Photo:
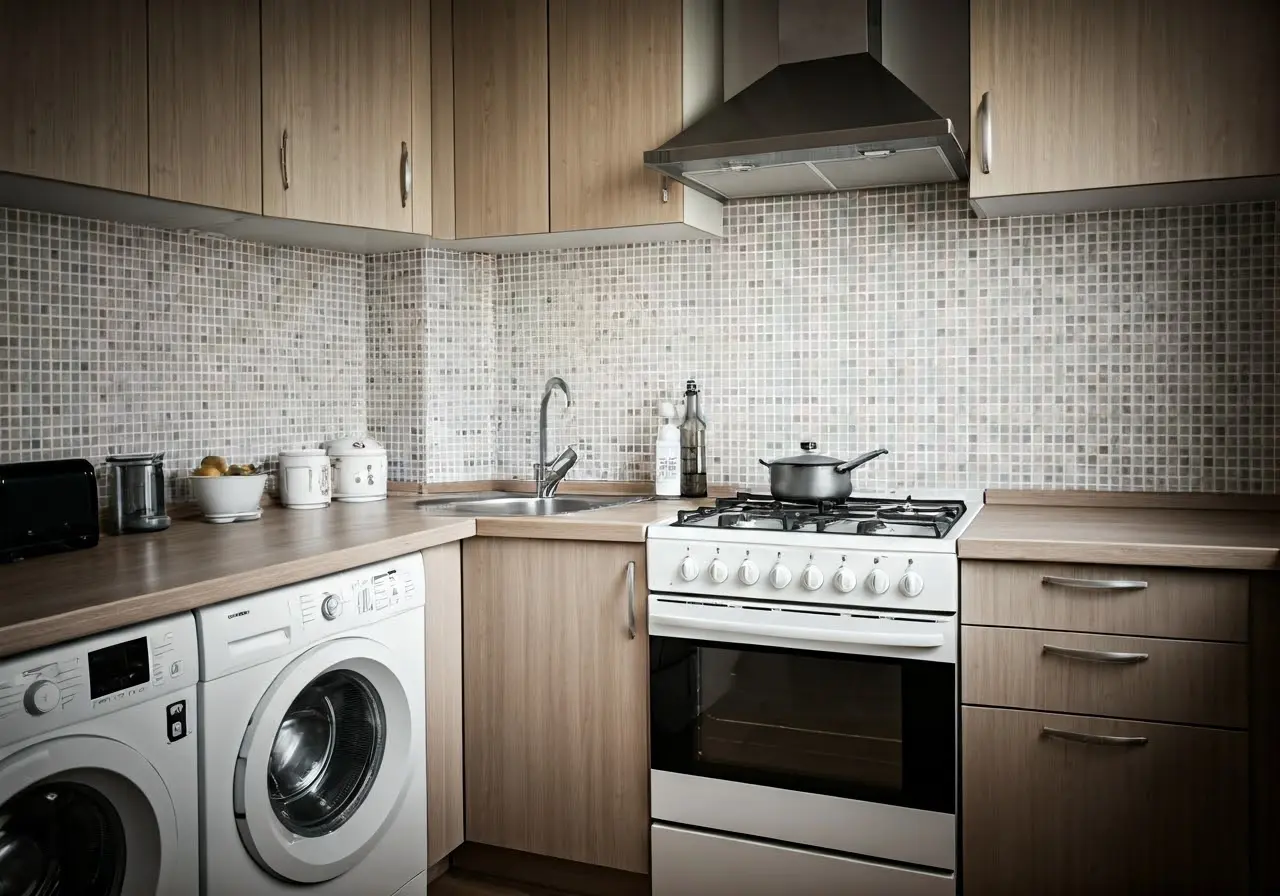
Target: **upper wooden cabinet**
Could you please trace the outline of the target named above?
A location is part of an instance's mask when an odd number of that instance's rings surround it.
[[[1275,186],[1260,182],[1210,185],[1203,181],[1280,176],[1280,52],[1280,5],[1241,0],[1210,4],[1188,0],[971,0],[971,107],[973,114],[970,195],[979,211],[997,214],[1163,204],[1277,194]],[[1028,194],[1070,194],[1076,191],[1098,191],[1075,196],[1028,198]]]
[[[258,0],[149,0],[149,124],[150,196],[253,213],[262,212],[262,179],[261,56]]]
[[[26,0],[0,0],[0,170],[146,195],[148,188],[147,109],[147,0],[61,0],[55,3]]]
[[[466,837],[470,841],[645,874],[649,863],[648,643],[645,631],[644,544],[481,538],[468,539],[463,546],[464,714]],[[629,604],[636,624],[634,637],[628,632]]]
[[[368,0],[358,3],[336,0],[261,0],[263,210],[266,215],[389,230],[412,231],[412,130],[413,112],[411,54],[412,17],[410,0]]]

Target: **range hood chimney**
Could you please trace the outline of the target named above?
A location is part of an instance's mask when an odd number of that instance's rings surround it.
[[[968,142],[968,0],[873,0],[724,0],[724,103],[657,149],[644,153],[644,164],[713,198],[726,199],[814,193],[906,184],[954,181],[968,176],[964,147]]]

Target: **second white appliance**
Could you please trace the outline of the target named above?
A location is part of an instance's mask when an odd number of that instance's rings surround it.
[[[198,613],[202,674],[201,797],[205,896],[238,896],[243,893],[330,896],[424,896],[426,833],[424,634],[424,566],[417,553],[202,609]]]
[[[332,459],[332,496],[334,501],[354,503],[384,500],[387,495],[387,453],[385,448],[371,438],[345,436],[325,443],[325,450]]]
[[[278,484],[280,501],[284,507],[296,509],[317,509],[329,506],[331,498],[331,459],[324,449],[315,448],[283,449],[279,454]]]

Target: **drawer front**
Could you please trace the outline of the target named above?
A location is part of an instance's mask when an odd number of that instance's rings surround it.
[[[1239,732],[966,706],[962,711],[962,827],[964,892],[984,894],[1025,893],[1037,896],[1074,896],[1085,893],[1170,894],[1243,894],[1248,888],[1247,796],[1247,734]],[[1086,744],[1065,738],[1070,734],[1144,740]],[[1051,737],[1045,730],[1067,732]]]
[[[961,682],[962,702],[972,704],[1234,728],[1248,727],[1248,648],[1241,644],[1154,639],[966,625],[962,627]]]
[[[1240,573],[1124,566],[974,561],[961,564],[961,621],[972,624],[1187,639],[1244,642],[1248,631],[1248,576]]]

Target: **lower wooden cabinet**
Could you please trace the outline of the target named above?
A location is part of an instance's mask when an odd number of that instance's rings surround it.
[[[463,843],[464,835],[463,772],[462,613],[461,546],[456,542],[425,550],[422,554],[426,571],[426,647],[425,666],[427,697],[426,733],[427,737],[428,834],[427,852],[428,866],[437,864]]]
[[[962,869],[965,894],[1023,893],[1048,896],[1090,893],[1143,894],[1238,894],[1248,892],[1248,735],[1244,732],[990,708],[962,708]]]
[[[469,841],[634,872],[648,872],[648,660],[645,615],[644,544],[489,538],[479,537],[463,544],[464,717],[466,800],[466,834]]]

